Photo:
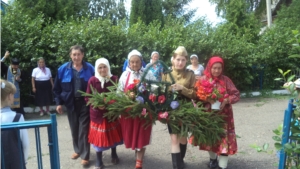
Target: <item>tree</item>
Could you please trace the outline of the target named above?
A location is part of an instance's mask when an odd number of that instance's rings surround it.
[[[193,0],[162,0],[163,12],[164,16],[170,16],[173,18],[184,18],[184,20],[189,23],[194,16],[196,11],[196,9],[189,9],[191,8],[187,5]]]
[[[89,0],[36,0],[16,0],[13,5],[19,10],[21,10],[25,13],[29,15],[30,17],[34,17],[39,13],[43,14],[45,18],[50,18],[53,20],[63,20],[72,16],[76,17],[80,16],[84,16],[88,13],[88,8]]]
[[[91,0],[89,6],[89,10],[92,18],[96,18],[100,17],[104,19],[105,18],[107,18],[111,20],[114,24],[118,23],[118,21],[126,18],[126,10],[124,4],[124,0]]]
[[[239,1],[246,2],[247,6],[246,7],[246,11],[249,13],[254,12],[257,17],[260,18],[262,13],[266,11],[266,0],[240,0],[238,1],[234,1],[234,2],[238,3]],[[231,1],[232,3],[232,0],[209,0],[212,4],[216,4],[216,11],[218,16],[225,16],[227,12],[231,12],[227,9],[228,3],[229,5]],[[285,4],[283,3],[288,4],[293,0],[282,0],[278,3]]]
[[[135,23],[140,19],[145,23],[148,25],[150,23],[155,20],[157,20],[161,22],[163,21],[162,6],[161,0],[132,0],[131,4],[130,21],[130,25],[134,24]]]

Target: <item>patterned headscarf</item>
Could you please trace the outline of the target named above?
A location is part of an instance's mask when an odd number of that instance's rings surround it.
[[[95,63],[95,76],[101,83],[101,88],[104,88],[104,84],[108,82],[109,82],[109,80],[112,75],[111,73],[109,61],[105,58],[99,58],[101,59],[97,59]],[[108,72],[107,77],[103,77],[99,74],[98,70],[98,66],[101,64],[103,64],[107,66],[108,70]]]

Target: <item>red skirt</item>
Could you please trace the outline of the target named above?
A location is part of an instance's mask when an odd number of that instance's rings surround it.
[[[193,139],[194,139],[193,135],[189,140],[189,143],[193,145],[194,146],[199,146],[199,150],[211,151],[219,155],[221,154],[234,155],[237,151],[237,146],[236,135],[234,131],[227,131],[226,136],[222,138],[220,142],[215,145],[211,146],[208,146],[203,144],[197,145],[198,144],[193,144]]]
[[[137,149],[141,149],[146,146],[150,144],[150,141],[152,129],[152,123],[151,125],[147,125],[145,120],[140,119],[139,117],[133,118],[127,118],[123,116],[121,116],[122,136],[123,134],[124,143],[126,148],[130,148],[133,150]]]
[[[103,120],[101,124],[96,123],[92,121],[90,123],[90,128],[88,138],[88,142],[92,144],[97,147],[103,147],[103,148],[107,147],[112,147],[117,144],[120,143],[122,143],[122,133],[121,126],[119,122],[119,120],[113,121],[115,122],[110,122],[105,118],[103,118]]]

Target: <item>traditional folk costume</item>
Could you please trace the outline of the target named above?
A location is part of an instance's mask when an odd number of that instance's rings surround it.
[[[124,142],[126,148],[130,148],[133,150],[139,151],[143,148],[150,144],[151,135],[152,129],[152,125],[147,125],[147,121],[138,117],[134,118],[129,118],[125,115],[122,115],[121,118],[122,133],[124,141]],[[125,72],[123,72],[119,80],[119,83],[118,92],[128,92],[128,91],[127,87],[131,84],[133,84],[134,80],[140,80],[143,74],[143,68],[142,68],[138,71],[134,71],[127,67]],[[140,57],[141,59],[141,53],[136,50],[131,51],[128,56],[128,61],[130,61],[130,58],[135,55]],[[142,164],[142,161],[138,160],[137,159],[136,168],[141,168]],[[146,77],[146,79],[152,79],[153,81],[153,74],[152,77]],[[148,74],[151,75],[151,73]]]
[[[101,109],[90,106],[90,126],[88,138],[89,144],[90,142],[97,153],[97,156],[100,156],[99,152],[101,152],[100,163],[97,167],[103,166],[102,161],[102,151],[109,150],[107,149],[112,149],[112,162],[117,163],[119,159],[116,153],[116,146],[123,144],[123,140],[120,122],[119,123],[119,119],[110,122],[108,119],[102,116],[108,111],[105,109]],[[109,79],[109,78],[116,83],[118,79],[117,80],[117,76],[112,76],[110,70],[110,66],[106,58],[101,58],[96,61],[95,68],[96,68],[95,75],[90,78],[87,86],[87,93],[92,93],[91,87],[95,89],[99,93],[105,92],[109,92],[108,86],[113,86],[113,83]],[[105,64],[108,68],[108,77],[101,77],[97,69],[100,64]],[[86,102],[89,102],[89,97],[85,97]]]
[[[122,130],[124,141],[125,146],[126,148],[130,148],[133,150],[139,150],[146,146],[150,144],[150,140],[152,128],[152,126],[149,126],[145,127],[146,125],[146,120],[140,119],[139,117],[133,118],[127,118],[126,116],[122,116],[121,119]],[[135,79],[140,79],[142,75],[142,71],[137,72],[131,71],[128,67],[127,69],[121,76],[119,81],[120,85],[119,89],[122,91],[127,92],[127,87],[131,84],[132,84]]]
[[[227,76],[221,75],[217,77],[212,77],[211,72],[212,65],[216,63],[221,63],[223,67],[224,72],[224,66],[223,59],[219,57],[212,57],[209,62],[204,72],[205,75],[198,80],[207,80],[213,78],[217,83],[217,87],[219,86],[225,88],[226,92],[229,96],[229,104],[226,104],[224,108],[221,110],[220,114],[224,115],[224,120],[226,123],[224,127],[226,134],[223,136],[221,141],[217,144],[211,147],[210,146],[202,145],[199,146],[199,149],[209,151],[210,157],[211,159],[209,165],[210,168],[214,168],[218,167],[217,160],[217,155],[221,155],[219,157],[219,168],[226,168],[228,160],[228,155],[234,155],[237,151],[237,144],[234,123],[233,112],[231,104],[238,102],[240,98],[240,93],[237,89],[233,83]],[[211,110],[211,104],[205,101],[204,105],[210,113]],[[193,137],[189,141],[191,144],[193,141]]]

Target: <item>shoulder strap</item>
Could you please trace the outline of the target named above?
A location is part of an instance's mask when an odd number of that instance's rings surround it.
[[[18,122],[21,116],[21,114],[20,113],[16,113],[16,114],[12,122]]]
[[[127,88],[130,76],[131,72],[129,72],[129,76],[128,74],[124,88],[124,92],[127,92]]]
[[[125,85],[125,89],[128,85],[129,79],[130,78],[131,72],[129,72],[129,76],[128,74]]]

